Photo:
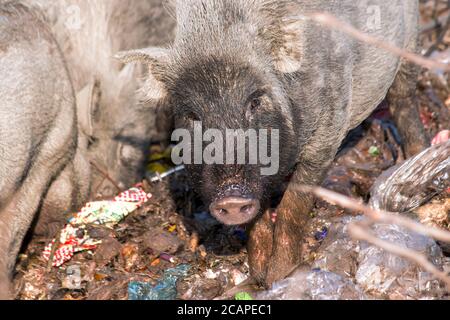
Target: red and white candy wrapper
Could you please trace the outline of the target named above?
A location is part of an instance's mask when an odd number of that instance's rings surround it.
[[[54,267],[58,267],[62,265],[66,262],[72,259],[75,253],[83,251],[95,249],[97,245],[101,243],[101,241],[96,241],[88,236],[84,232],[80,232],[84,235],[81,238],[77,235],[82,228],[80,227],[73,227],[70,223],[61,231],[60,243],[59,248],[55,251],[52,264]],[[52,248],[56,242],[55,238],[51,243],[47,245],[45,249],[43,255],[44,259],[48,261],[51,254]]]
[[[147,194],[139,185],[120,194],[111,201],[100,201],[88,203],[82,210],[73,217],[61,232],[60,243],[54,254],[52,266],[59,267],[69,260],[71,260],[75,253],[95,249],[101,242],[101,241],[90,238],[88,234],[84,231],[87,225],[91,224],[104,225],[111,228],[124,219],[127,215],[136,210],[146,203],[153,195]],[[55,238],[44,250],[43,256],[45,260],[49,260],[51,254],[52,248],[56,242]]]

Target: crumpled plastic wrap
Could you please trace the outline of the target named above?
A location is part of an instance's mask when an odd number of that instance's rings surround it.
[[[443,288],[440,287],[439,281],[435,280],[431,274],[422,270],[419,266],[405,259],[387,252],[380,248],[361,242],[358,258],[358,269],[356,273],[356,281],[364,289],[378,297],[383,297],[391,299],[425,299],[440,298],[443,294]],[[380,224],[373,227],[373,231],[374,235],[383,240],[394,243],[399,246],[411,249],[425,255],[431,263],[439,267],[443,266],[443,256],[440,248],[435,241],[427,237],[407,230],[396,225]]]
[[[292,276],[284,280],[278,282],[273,285],[271,290],[260,293],[256,295],[256,300],[362,300],[366,298],[361,289],[350,280],[331,272],[317,270],[308,272],[302,271],[298,271]]]
[[[141,184],[137,186],[121,193],[111,201],[102,201],[90,202],[77,213],[61,231],[59,235],[59,241],[55,238],[44,248],[43,257],[47,262],[52,257],[52,266],[59,267],[72,259],[75,253],[94,249],[103,241],[92,239],[86,230],[87,226],[91,224],[100,225],[104,225],[109,228],[111,228],[116,225],[128,215],[139,208],[151,199],[152,195],[147,193],[142,189]],[[58,245],[52,255],[52,250],[57,241]]]
[[[425,203],[438,194],[450,187],[450,140],[448,141],[431,147],[397,167],[392,168],[381,175],[376,181],[371,191],[370,206],[375,209],[396,212],[404,212],[409,211],[418,207]]]
[[[150,300],[175,300],[177,296],[177,289],[176,285],[178,280],[187,276],[192,266],[186,264],[182,264],[174,268],[166,270],[162,278],[155,286],[151,283],[139,282],[130,282],[128,289],[128,299],[133,301]]]
[[[347,235],[347,229],[349,224],[363,219],[363,217],[343,217],[333,221],[328,238],[324,242],[318,251],[317,258],[312,267],[332,272],[353,281],[367,293],[371,295],[370,298],[409,299],[429,299],[442,297],[443,291],[438,281],[433,279],[430,273],[425,272],[417,265],[405,259],[389,253],[382,249],[361,241],[354,241]],[[372,229],[372,233],[380,239],[394,243],[399,246],[411,249],[425,255],[432,263],[441,268],[444,266],[444,259],[440,248],[435,241],[425,236],[418,234],[395,225],[385,224],[375,224]]]
[[[359,250],[359,242],[352,240],[348,234],[347,230],[350,223],[360,221],[363,217],[358,217],[346,216],[338,219],[333,219],[330,225],[328,235],[323,242],[317,252],[315,261],[313,262],[312,267],[316,269],[321,269],[336,273],[344,277],[354,277],[357,270],[357,261]]]

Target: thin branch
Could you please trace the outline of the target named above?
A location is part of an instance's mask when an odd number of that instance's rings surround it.
[[[388,212],[375,210],[350,198],[334,192],[319,187],[299,186],[294,188],[302,192],[311,193],[324,200],[353,211],[362,213],[374,221],[399,225],[408,229],[444,242],[450,243],[450,232],[441,229],[429,227],[397,214]]]
[[[233,299],[233,298],[236,294],[240,292],[253,291],[255,286],[256,286],[256,282],[254,278],[250,277],[240,284],[235,286],[232,288],[228,290],[220,296],[213,299],[214,300],[228,300]]]
[[[370,228],[375,222],[393,224],[401,226],[418,233],[426,235],[446,242],[450,242],[450,232],[435,228],[428,227],[407,218],[399,216],[394,213],[389,213],[372,209],[350,198],[334,192],[319,187],[299,186],[293,188],[299,191],[307,193],[311,193],[324,200],[350,210],[363,213],[368,219],[360,222],[350,224],[348,229],[351,237],[357,240],[365,241],[374,245],[391,253],[407,259],[415,263],[420,266],[425,270],[433,274],[435,278],[441,280],[446,284],[448,289],[450,289],[450,278],[446,273],[439,270],[422,254],[413,250],[396,245],[378,238],[371,233]]]
[[[91,160],[90,163],[104,178],[111,182],[118,192],[120,192],[122,191],[117,182],[111,177],[107,171],[102,169],[96,162]],[[100,184],[99,187],[101,186]]]
[[[438,279],[442,281],[450,288],[450,278],[447,273],[440,270],[428,260],[426,256],[420,253],[410,249],[403,247],[398,246],[392,243],[378,238],[371,233],[367,228],[362,226],[357,223],[351,223],[348,228],[349,235],[356,240],[365,241],[386,251],[398,256],[402,257],[411,261],[422,267],[423,269],[432,274]]]
[[[327,13],[313,13],[302,16],[292,17],[289,19],[310,19],[327,27],[334,30],[339,30],[360,41],[377,47],[425,68],[433,70],[440,70],[450,72],[450,65],[438,61],[434,59],[430,59],[397,47],[382,40],[360,31],[349,24],[338,19],[332,15]]]

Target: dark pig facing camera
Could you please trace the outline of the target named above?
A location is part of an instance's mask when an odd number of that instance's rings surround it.
[[[148,66],[149,74],[142,90],[147,100],[156,101],[172,112],[176,128],[193,133],[196,122],[201,122],[203,130],[213,129],[223,133],[230,129],[277,130],[279,134],[279,171],[272,175],[261,175],[261,164],[199,163],[186,164],[192,183],[210,209],[212,214],[225,224],[249,224],[251,228],[248,249],[252,276],[267,285],[287,275],[301,260],[302,229],[314,202],[312,197],[298,191],[295,186],[300,184],[319,185],[347,133],[368,117],[386,96],[393,116],[403,139],[407,156],[416,154],[428,145],[414,98],[418,68],[391,54],[356,40],[342,32],[326,28],[306,17],[310,13],[327,12],[365,32],[403,49],[417,52],[418,24],[418,1],[346,0],[339,1],[201,0],[174,0],[177,24],[175,40],[170,47],[154,47],[121,53],[117,56],[124,62],[142,61]],[[278,219],[274,225],[271,221],[269,209],[275,205]]]

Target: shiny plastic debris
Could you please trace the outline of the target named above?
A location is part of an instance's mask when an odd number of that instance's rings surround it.
[[[242,301],[249,300],[253,300],[252,296],[249,293],[245,292],[240,292],[235,295],[235,300],[244,300]]]
[[[292,276],[284,280],[278,282],[274,284],[271,290],[257,294],[256,300],[364,300],[365,297],[361,289],[350,280],[331,272],[318,270],[308,272],[298,271]]]
[[[366,243],[352,240],[348,234],[348,227],[351,223],[360,221],[365,218],[361,216],[355,217],[348,216],[334,219],[329,229],[328,235],[318,250],[316,259],[308,270],[303,269],[298,271],[286,279],[274,284],[272,289],[256,295],[256,299],[279,300],[283,299],[300,300],[346,300],[375,299],[438,299],[443,297],[445,292],[443,286],[428,273],[423,271],[419,266],[407,260],[389,253],[379,248]],[[448,267],[448,262],[443,256],[441,250],[434,240],[393,225],[379,224],[373,227],[371,232],[380,239],[394,243],[399,246],[411,249],[425,255],[427,259],[439,268],[444,269]]]
[[[393,299],[399,299],[440,298],[443,292],[440,286],[439,281],[435,280],[431,274],[423,271],[419,266],[405,259],[389,253],[380,248],[361,242],[358,258],[358,269],[355,277],[358,284],[364,289],[378,297]],[[442,268],[443,264],[443,256],[441,250],[434,240],[420,234],[414,233],[395,225],[382,224],[374,226],[373,231],[374,235],[381,239],[395,244],[398,246],[408,248],[425,255],[434,265]]]
[[[151,182],[156,182],[160,181],[165,178],[171,175],[184,170],[186,166],[182,165],[181,165],[161,173],[159,172],[157,172],[153,174],[148,174],[147,176],[147,180],[149,180]]]
[[[157,173],[162,174],[167,171],[171,169],[173,165],[172,164],[171,158],[172,148],[170,147],[164,150],[160,150],[158,147],[158,150],[151,150],[149,159],[149,163],[147,167],[148,174],[155,174]]]
[[[328,230],[328,235],[316,253],[316,258],[312,265],[312,268],[317,268],[338,274],[344,277],[353,276],[355,275],[357,268],[357,260],[359,249],[359,242],[352,240],[348,234],[348,225],[352,222],[358,221],[362,219],[362,217],[344,217],[342,218],[334,219]]]
[[[380,151],[378,147],[374,146],[371,146],[368,151],[371,156],[376,157],[380,155]]]
[[[415,264],[405,259],[389,253],[379,248],[364,242],[353,241],[347,234],[348,225],[353,222],[360,221],[364,217],[346,217],[335,220],[330,229],[330,234],[319,250],[317,259],[312,267],[336,273],[355,283],[372,298],[409,299],[441,298],[443,293],[438,281]],[[376,237],[403,247],[411,249],[425,255],[431,262],[439,268],[444,268],[444,261],[441,249],[434,240],[395,225],[383,224],[377,224],[370,230]]]
[[[161,280],[155,286],[150,283],[140,282],[131,282],[128,287],[128,299],[131,300],[175,300],[177,297],[177,289],[176,285],[178,280],[187,276],[191,266],[186,264],[182,264],[174,268],[166,270]]]
[[[317,241],[321,241],[325,239],[327,237],[328,233],[328,229],[327,227],[323,227],[321,230],[316,232],[315,234],[315,238]]]
[[[86,230],[86,225],[104,225],[111,228],[122,220],[129,214],[139,208],[151,198],[151,194],[147,194],[139,185],[120,194],[113,201],[100,201],[88,203],[82,210],[73,217],[60,233],[58,246],[55,251],[52,258],[52,266],[59,267],[69,260],[71,260],[75,253],[94,249],[102,242],[91,238]],[[57,241],[55,239],[44,248],[43,257],[47,262],[50,258],[53,247]]]
[[[138,209],[150,199],[151,195],[146,193],[141,187],[135,187],[120,194],[111,201],[100,201],[88,203],[76,216],[69,220],[69,223],[73,225],[82,225],[91,224],[104,225],[111,228],[121,221],[130,213]]]
[[[375,209],[396,212],[405,212],[415,209],[428,201],[436,195],[442,192],[450,187],[450,140],[448,141],[431,147],[397,167],[395,167],[387,171],[379,177],[372,188],[371,195],[370,206]]]

